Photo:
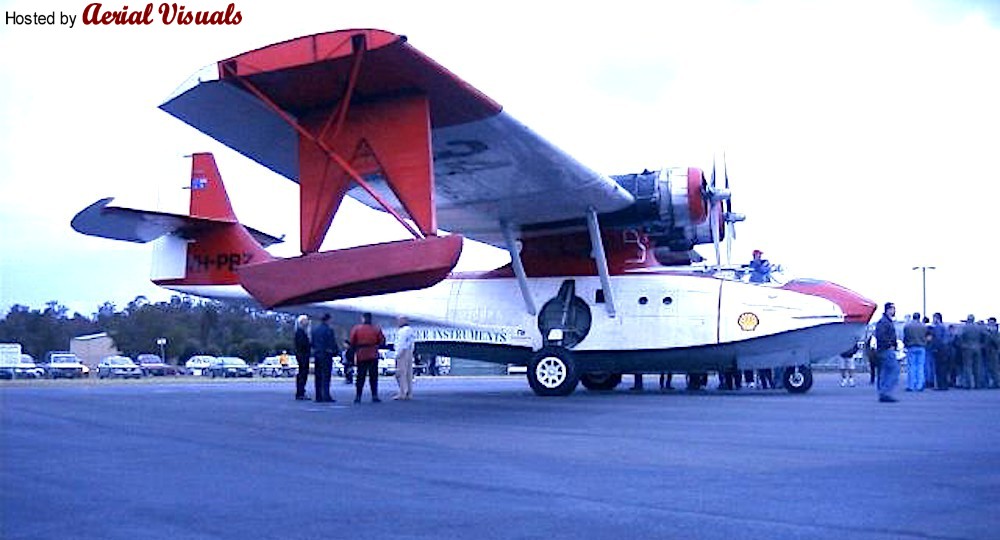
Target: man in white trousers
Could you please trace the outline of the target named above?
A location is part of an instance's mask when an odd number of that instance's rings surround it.
[[[412,396],[414,349],[416,336],[413,330],[409,325],[408,319],[402,315],[398,319],[398,328],[394,346],[396,353],[396,371],[395,375],[400,391],[392,398],[398,400],[410,400]]]

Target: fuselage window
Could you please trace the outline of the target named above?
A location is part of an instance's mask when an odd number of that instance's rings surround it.
[[[596,304],[600,304],[605,303],[605,299],[603,289],[597,289],[595,293],[595,302]]]
[[[641,296],[638,301],[640,305],[646,305],[648,302],[648,298],[644,296]]]
[[[672,304],[672,298],[668,296],[663,298],[662,302],[664,305],[668,305]]]

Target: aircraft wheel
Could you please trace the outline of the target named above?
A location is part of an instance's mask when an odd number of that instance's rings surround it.
[[[585,373],[580,375],[580,381],[586,389],[593,391],[606,391],[611,390],[618,386],[622,379],[622,374],[618,373],[600,372]]]
[[[695,391],[703,389],[707,382],[707,374],[701,373],[688,373],[686,376],[686,384],[687,390]]]
[[[813,375],[809,366],[805,365],[787,369],[784,371],[784,386],[789,393],[805,393],[810,389],[813,383]]]
[[[528,364],[527,377],[532,390],[539,396],[566,396],[574,391],[579,381],[579,375],[569,350],[558,346],[546,346],[535,353]]]

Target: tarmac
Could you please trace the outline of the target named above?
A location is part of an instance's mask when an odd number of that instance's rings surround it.
[[[856,388],[840,388],[836,374],[825,373],[807,395],[791,395],[783,391],[654,391],[655,377],[646,377],[646,392],[629,392],[629,377],[615,392],[595,393],[581,389],[567,398],[534,397],[522,376],[417,378],[413,401],[390,401],[394,380],[381,379],[382,403],[351,403],[353,391],[335,379],[333,405],[292,400],[293,382],[210,381],[187,377],[139,383],[43,381],[0,385],[0,539],[384,539],[465,538],[488,539],[636,538],[703,539],[1000,539],[1000,390],[898,393],[899,403],[881,404],[863,374]]]

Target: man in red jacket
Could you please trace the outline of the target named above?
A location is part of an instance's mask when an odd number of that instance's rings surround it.
[[[354,402],[360,403],[366,375],[368,376],[372,398],[372,402],[377,403],[381,401],[378,396],[378,349],[385,345],[385,338],[380,327],[371,323],[372,317],[371,313],[363,313],[362,318],[362,324],[356,325],[351,329],[349,341],[351,346],[354,350],[357,373],[355,380],[356,386],[356,396]]]

